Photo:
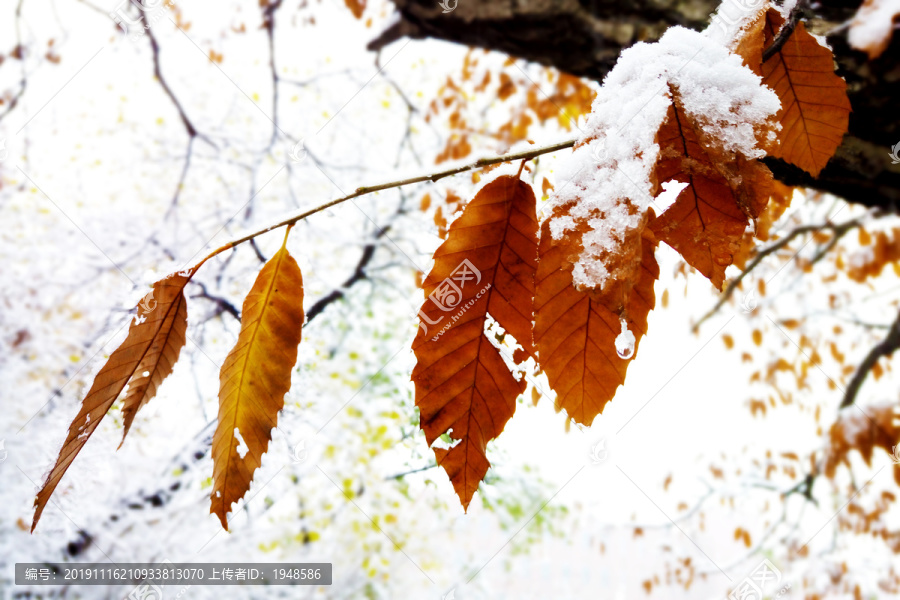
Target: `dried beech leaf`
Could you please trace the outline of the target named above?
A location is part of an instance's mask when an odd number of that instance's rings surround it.
[[[652,223],[651,227],[656,236],[679,252],[689,264],[711,280],[717,289],[721,289],[726,268],[733,262],[733,257],[740,249],[742,237],[748,223],[747,209],[740,206],[729,181],[721,172],[701,143],[697,132],[676,97],[658,134],[660,157],[655,171],[658,182],[673,180],[689,184],[680,193],[675,202]]]
[[[284,244],[261,270],[243,304],[239,337],[235,346],[228,354],[220,372],[220,382],[218,423],[212,446],[214,469],[210,512],[218,516],[224,529],[228,529],[227,515],[233,506],[249,489],[255,471],[261,464],[262,455],[266,452],[278,415],[284,404],[284,396],[290,388],[292,371],[296,362],[304,318],[302,276],[298,265]]]
[[[186,340],[187,318],[187,305],[182,292],[164,318],[158,333],[135,371],[136,375],[129,383],[122,407],[124,426],[122,444],[129,431],[137,412],[155,396],[158,388],[162,381],[171,374]]]
[[[628,359],[618,356],[615,341],[621,330],[619,314],[610,310],[596,290],[579,291],[573,285],[572,273],[573,263],[579,253],[571,248],[567,238],[557,241],[552,240],[547,219],[541,228],[540,257],[536,278],[534,338],[541,366],[547,374],[550,385],[557,394],[556,409],[565,409],[568,415],[581,424],[588,426],[614,396],[619,386],[624,383],[627,367],[636,354],[641,339],[647,330],[647,316],[655,305],[654,284],[660,273],[654,254],[657,243],[648,229],[643,231],[640,264],[625,306],[625,317],[629,330],[636,337],[634,351]]]
[[[815,176],[821,172],[840,145],[847,130],[851,107],[846,92],[846,82],[834,72],[833,53],[807,32],[803,23],[799,22],[782,48],[762,65],[763,83],[775,91],[783,105],[775,118],[783,125],[778,135],[778,143],[767,149],[769,154],[795,165]],[[769,47],[785,20],[776,9],[768,9],[764,44]]]
[[[883,449],[895,463],[894,476],[896,481],[900,486],[900,469],[896,463],[896,459],[900,451],[896,449],[898,436],[900,438],[900,425],[897,424],[895,403],[885,402],[867,407],[865,413],[854,409],[844,409],[830,429],[825,455],[824,473],[828,478],[835,479],[837,468],[841,465],[851,468],[850,452],[857,450],[867,465],[871,466],[875,447]]]
[[[760,75],[760,71],[764,46],[764,30],[766,23],[766,11],[761,6],[758,14],[743,31],[740,32],[740,37],[735,43],[732,52],[736,54],[742,58],[745,66],[758,75]]]
[[[533,355],[532,330],[535,270],[537,265],[537,225],[534,193],[529,185],[512,176],[501,176],[484,187],[465,208],[462,215],[450,226],[447,239],[434,254],[435,265],[424,282],[426,299],[420,312],[420,330],[413,343],[417,364],[412,374],[421,424],[429,446],[445,432],[456,443],[450,449],[434,448],[438,464],[445,469],[464,508],[468,505],[490,465],[486,455],[487,443],[498,436],[514,413],[516,398],[526,387],[525,381],[514,378],[499,352],[484,333],[487,313],[529,353]]]
[[[36,497],[32,532],[36,526],[47,503],[68,468],[127,384],[129,389],[125,402],[125,434],[127,434],[136,412],[154,396],[159,385],[171,372],[185,341],[187,310],[183,290],[193,274],[193,269],[171,275],[153,284],[152,289],[137,306],[137,313],[129,328],[126,339],[111,355],[96,377],[68,431],[67,437],[54,466]]]

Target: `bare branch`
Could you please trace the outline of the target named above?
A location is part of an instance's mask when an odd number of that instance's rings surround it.
[[[147,19],[146,13],[142,10],[138,10],[140,19],[143,24],[150,44],[153,57],[154,75],[165,93],[169,98],[175,107],[190,138],[199,137],[215,148],[217,147],[208,137],[203,134],[199,133],[191,120],[186,113],[181,103],[175,95],[162,73],[160,62],[160,50],[159,45],[152,28]]]
[[[270,147],[275,144],[279,130],[278,121],[279,77],[277,73],[275,58],[275,42],[274,38],[275,28],[275,14],[282,4],[282,0],[273,0],[268,3],[263,5],[263,27],[265,28],[267,36],[269,53],[269,64],[273,90],[272,109],[272,123],[273,127],[270,143]]]
[[[241,316],[240,311],[230,302],[226,299],[220,296],[216,296],[209,294],[205,285],[198,281],[191,281],[200,287],[201,293],[190,296],[193,298],[203,298],[214,302],[217,306],[216,311],[213,316],[218,316],[225,312],[231,315],[240,322]]]
[[[728,302],[743,280],[767,257],[785,248],[792,241],[799,236],[824,230],[834,232],[834,237],[824,251],[820,251],[816,256],[816,262],[829,250],[833,247],[834,243],[855,227],[859,226],[871,213],[866,214],[841,224],[826,223],[806,225],[795,228],[782,238],[759,250],[756,255],[738,276],[731,280],[715,305],[692,327],[692,331],[696,333],[702,324],[720,310],[723,305]]]
[[[259,236],[281,227],[290,226],[315,214],[352,199],[375,192],[423,182],[435,182],[441,179],[487,166],[520,160],[528,160],[546,154],[573,147],[576,140],[572,139],[547,146],[535,148],[527,151],[481,159],[466,165],[427,175],[423,175],[377,185],[357,188],[354,192],[321,205],[300,214],[246,235],[230,242],[211,252],[194,267],[195,270],[209,259],[227,250],[249,241]]]
[[[438,466],[437,463],[432,463],[432,464],[398,473],[390,476],[385,477],[385,480],[397,479],[401,479],[406,476],[412,474],[436,468]]]
[[[340,288],[334,290],[314,303],[306,313],[307,323],[324,311],[327,306],[341,299],[345,296],[346,290],[356,283],[367,278],[366,268],[374,256],[377,245],[374,240],[366,245],[354,271],[348,279],[344,281]],[[387,226],[376,233],[376,239],[382,237],[391,227]]]
[[[900,347],[900,312],[891,326],[887,335],[882,342],[871,349],[858,368],[846,389],[840,408],[844,408],[853,404],[864,381],[868,374],[874,367],[880,358],[889,356]]]
[[[21,29],[20,25],[21,19],[21,13],[24,0],[19,0],[15,14],[16,24],[15,26],[17,38],[17,47],[19,50],[19,60],[21,64],[21,77],[18,90],[10,99],[2,113],[0,113],[0,120],[7,116],[17,105],[19,101],[24,94],[27,86],[27,73],[25,63],[24,49],[22,44]]]
[[[762,55],[763,62],[768,60],[783,48],[784,45],[791,35],[805,10],[806,0],[800,0],[792,9],[786,22],[769,47],[765,48]]]

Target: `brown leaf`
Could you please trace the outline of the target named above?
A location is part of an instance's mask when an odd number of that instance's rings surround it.
[[[167,277],[153,284],[152,291],[145,296],[137,307],[137,313],[129,328],[126,339],[111,355],[96,377],[68,431],[67,437],[54,466],[36,497],[32,532],[36,526],[48,501],[68,468],[127,384],[131,384],[126,398],[125,429],[126,435],[137,411],[152,398],[163,379],[170,374],[185,341],[186,319],[186,301],[183,290],[195,271],[187,270]],[[141,375],[134,377],[139,370]]]
[[[776,117],[783,129],[778,133],[778,143],[767,149],[769,154],[795,165],[815,176],[824,168],[839,146],[847,129],[851,107],[846,94],[846,82],[835,74],[832,52],[808,33],[803,23],[799,22],[782,48],[762,65],[763,83],[775,91],[782,105]],[[769,47],[785,20],[776,9],[768,9],[765,31],[765,46]]]
[[[654,284],[660,272],[654,255],[657,242],[647,228],[643,231],[639,269],[625,305],[625,320],[636,341],[634,351],[628,359],[618,356],[615,341],[621,331],[619,314],[609,309],[598,290],[579,291],[574,287],[572,278],[573,262],[579,253],[571,248],[567,238],[557,241],[552,240],[547,219],[541,228],[540,257],[536,278],[534,338],[541,366],[547,374],[550,385],[557,394],[557,408],[565,409],[568,415],[581,424],[589,426],[624,382],[627,367],[636,354],[640,340],[647,332],[647,316],[655,305]]]
[[[853,253],[846,269],[848,277],[854,281],[861,283],[865,282],[869,277],[878,277],[886,266],[893,265],[896,270],[900,257],[900,228],[894,228],[889,231],[880,231],[875,234],[874,244]]]
[[[424,284],[426,299],[420,312],[420,330],[413,343],[417,364],[412,374],[421,424],[429,446],[445,432],[458,443],[449,449],[434,448],[437,461],[447,472],[465,510],[490,466],[486,454],[487,443],[498,436],[514,413],[516,397],[526,388],[524,380],[515,380],[498,351],[484,333],[487,313],[529,353],[533,355],[532,328],[535,272],[537,264],[537,225],[534,194],[530,186],[513,176],[501,176],[484,187],[465,208],[462,214],[450,227],[447,239],[434,254],[435,263]]]
[[[302,276],[298,265],[286,248],[287,235],[284,245],[263,267],[244,301],[241,318],[241,329],[236,345],[228,354],[220,372],[220,382],[218,424],[213,440],[212,451],[214,470],[210,512],[218,516],[224,529],[228,529],[227,515],[233,506],[249,489],[254,472],[261,464],[262,456],[267,450],[272,428],[276,427],[278,414],[284,404],[284,396],[290,388],[292,371],[296,362],[304,318]]]
[[[689,184],[680,193],[675,202],[652,223],[651,228],[658,238],[677,250],[689,264],[711,280],[718,290],[723,286],[725,269],[733,262],[734,255],[740,250],[742,237],[748,223],[748,214],[755,206],[741,208],[729,181],[719,170],[721,162],[714,162],[676,96],[658,135],[660,157],[656,167],[656,177],[660,183],[673,180]]]
[[[894,462],[900,459],[900,449],[897,445],[897,440],[900,436],[900,428],[895,415],[895,403],[885,402],[867,406],[865,412],[846,408],[830,428],[825,458],[824,471],[826,476],[833,479],[836,474],[837,467],[842,464],[851,469],[849,453],[854,450],[858,451],[865,462],[870,466],[875,447],[883,449]]]
[[[137,375],[129,382],[128,389],[123,402],[123,411],[124,430],[120,448],[128,433],[136,413],[154,397],[161,382],[172,373],[175,364],[186,341],[187,313],[186,301],[182,293],[170,311],[166,314],[155,338],[135,371]]]
[[[744,65],[758,75],[760,74],[760,68],[762,60],[764,37],[764,30],[766,22],[766,11],[761,7],[758,14],[740,34],[739,39],[735,41],[733,52],[742,58]]]

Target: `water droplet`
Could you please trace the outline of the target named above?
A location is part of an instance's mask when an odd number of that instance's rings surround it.
[[[635,343],[635,337],[628,329],[626,321],[624,319],[620,319],[621,325],[621,332],[617,337],[615,341],[616,350],[619,357],[623,359],[628,359],[632,357],[634,353]]]

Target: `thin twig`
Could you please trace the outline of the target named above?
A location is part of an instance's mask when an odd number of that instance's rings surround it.
[[[702,324],[719,311],[724,304],[728,302],[741,283],[750,273],[756,267],[767,257],[784,248],[798,236],[825,230],[831,231],[836,239],[841,237],[854,228],[860,225],[871,213],[866,214],[841,224],[826,223],[815,225],[806,225],[795,228],[782,238],[759,250],[756,255],[738,276],[731,280],[717,302],[692,328],[693,332],[697,332]]]
[[[346,290],[358,282],[367,279],[366,268],[374,256],[377,245],[374,241],[366,245],[354,271],[351,275],[341,286],[315,302],[306,314],[307,322],[308,322],[324,311],[327,306],[341,299],[345,296]],[[376,239],[382,237],[391,227],[387,226],[380,230],[376,235]]]
[[[438,466],[437,463],[433,463],[433,464],[399,473],[385,477],[385,480],[400,479],[408,475],[436,468]]]
[[[435,182],[441,179],[483,167],[501,163],[532,159],[542,155],[573,147],[576,141],[572,139],[551,145],[516,153],[481,159],[466,165],[427,175],[423,175],[377,185],[358,188],[352,193],[313,208],[302,213],[238,238],[214,250],[192,268],[195,272],[205,261],[219,254],[271,231],[286,226],[290,226],[315,214],[352,199],[376,192],[422,182]]]
[[[281,6],[283,0],[276,0],[265,5],[263,12],[263,27],[265,28],[267,36],[269,53],[269,64],[273,90],[272,109],[272,134],[270,142],[270,147],[275,143],[279,131],[278,120],[279,84],[280,80],[277,71],[275,59],[275,14]]]
[[[799,493],[808,501],[818,506],[818,501],[812,496],[813,487],[818,473],[808,473],[803,479],[794,486],[781,494],[784,499],[793,494]]]
[[[208,137],[198,131],[186,113],[181,103],[175,95],[162,73],[160,62],[160,47],[153,31],[152,25],[148,22],[146,14],[144,10],[138,10],[141,22],[143,23],[151,48],[153,57],[154,75],[165,93],[169,98],[175,107],[190,138],[199,137],[216,149],[217,147]]]
[[[203,298],[214,302],[217,306],[216,312],[213,316],[218,316],[223,312],[227,312],[240,322],[242,316],[236,306],[226,299],[222,297],[209,294],[206,287],[203,283],[195,281],[191,281],[200,287],[201,293],[190,296],[193,298]]]
[[[764,63],[781,50],[791,35],[800,19],[805,8],[806,0],[800,0],[792,9],[787,20],[769,47],[765,48],[762,55],[762,60]]]
[[[177,111],[188,135],[188,139],[183,167],[169,207],[164,216],[164,220],[169,220],[177,206],[191,163],[195,138],[200,138],[214,148],[219,149],[208,137],[198,131],[186,113],[181,103],[175,95],[162,73],[160,58],[160,48],[152,27],[147,17],[145,10],[139,8],[138,12],[152,50],[154,75],[165,93],[169,98]]]
[[[21,77],[18,91],[9,100],[4,110],[0,115],[0,120],[7,116],[18,104],[26,90],[28,81],[27,76],[25,49],[22,43],[21,29],[20,25],[22,9],[24,0],[19,0],[15,13],[15,27],[17,39],[17,43],[18,59],[21,64]]]
[[[189,136],[184,162],[170,205],[165,214],[163,220],[167,221],[173,213],[176,208],[187,177],[188,172],[190,168],[192,158],[195,136]]]

